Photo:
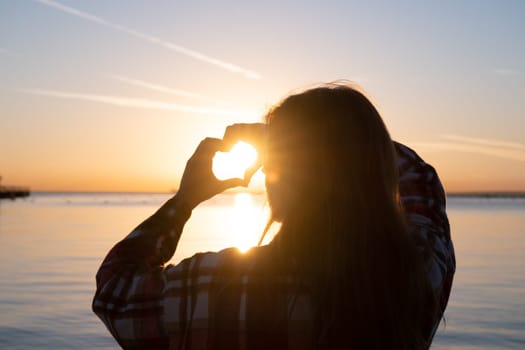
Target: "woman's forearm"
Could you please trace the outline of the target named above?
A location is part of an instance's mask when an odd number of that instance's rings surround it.
[[[113,247],[107,255],[102,264],[97,274],[97,288],[100,288],[116,274],[120,273],[124,267],[142,270],[159,268],[172,257],[181,235],[184,226],[191,214],[191,208],[187,207],[182,199],[177,194],[158,209],[155,213],[139,225],[127,236]]]
[[[161,325],[163,292],[165,284],[164,269],[163,265],[172,257],[182,232],[184,225],[191,215],[191,210],[177,194],[163,205],[150,217],[143,222],[125,238],[114,246],[104,260],[96,275],[97,289],[92,306],[93,310],[102,320],[122,347],[145,345],[141,348],[163,349],[168,347],[168,342],[164,329]],[[145,328],[141,326],[146,319],[154,326]]]
[[[151,216],[145,220],[130,233],[126,239],[132,240],[137,237],[141,240],[147,240],[156,242],[155,246],[156,250],[162,249],[163,244],[158,240],[163,240],[164,245],[171,246],[174,250],[181,236],[184,225],[191,215],[192,207],[186,204],[181,196],[177,194],[165,203]],[[173,250],[168,254],[165,252],[155,252],[163,257],[163,262],[169,260],[173,254]]]

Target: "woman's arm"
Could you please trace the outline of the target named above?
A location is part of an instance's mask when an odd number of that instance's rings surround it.
[[[455,269],[455,258],[453,245],[451,240],[449,223],[446,212],[446,198],[444,190],[439,178],[434,168],[422,160],[413,150],[399,143],[394,143],[398,157],[400,198],[404,209],[409,228],[415,239],[416,243],[422,254],[428,274],[429,280],[436,295],[439,299],[441,311],[444,311],[448,301]]]
[[[169,340],[164,326],[164,294],[167,278],[163,266],[173,255],[184,226],[192,211],[198,204],[231,187],[246,184],[249,179],[231,179],[224,181],[217,180],[212,173],[212,160],[215,153],[224,148],[222,140],[209,138],[202,141],[193,155],[187,163],[178,193],[168,201],[150,217],[143,222],[121,241],[113,247],[104,260],[96,276],[97,289],[93,302],[93,310],[101,319],[114,337],[123,348],[143,349],[158,349],[167,348]]]
[[[113,336],[123,348],[153,348],[158,349],[167,348],[168,340],[164,333],[162,317],[162,293],[165,283],[163,276],[163,266],[172,256],[185,224],[191,213],[181,202],[177,195],[168,201],[154,214],[135,229],[125,238],[113,247],[104,260],[96,276],[97,289],[92,306],[93,310],[105,324]]]

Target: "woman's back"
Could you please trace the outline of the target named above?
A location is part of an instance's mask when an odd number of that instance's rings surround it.
[[[110,251],[97,276],[97,288],[93,308],[124,348],[221,349],[286,348],[290,349],[367,348],[423,349],[429,346],[447,303],[455,267],[454,255],[445,208],[445,195],[436,172],[407,147],[392,142],[378,113],[365,97],[353,89],[336,85],[313,89],[286,99],[269,113],[266,127],[263,169],[266,173],[268,197],[274,220],[281,222],[281,231],[268,246],[254,248],[246,254],[230,249],[215,253],[198,254],[174,266],[162,266],[172,255],[184,224],[195,204],[188,206],[188,190],[197,176],[183,178],[183,190]],[[198,152],[204,152],[204,169],[208,166],[215,149],[204,142],[187,164],[189,168],[198,169],[202,164]],[[195,182],[196,189],[207,185],[203,182]]]

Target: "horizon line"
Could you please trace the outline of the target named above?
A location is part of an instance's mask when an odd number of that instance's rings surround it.
[[[30,193],[60,193],[93,194],[176,194],[178,190],[154,191],[149,191],[131,190],[127,191],[109,190],[35,190]],[[473,190],[471,191],[454,191],[446,192],[447,197],[481,196],[510,196],[525,197],[525,190],[507,190],[503,191],[499,190]],[[236,189],[234,188],[218,194],[235,194],[241,192],[255,194],[262,194],[266,192],[266,190],[261,190],[253,189],[255,190],[245,189]]]

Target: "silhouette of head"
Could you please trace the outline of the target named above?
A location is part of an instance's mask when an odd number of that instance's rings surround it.
[[[317,215],[330,209],[335,210],[342,206],[348,209],[348,202],[364,204],[368,207],[378,201],[395,200],[397,177],[393,145],[387,130],[377,110],[363,94],[354,88],[344,84],[335,83],[312,88],[297,94],[290,95],[267,114],[268,131],[268,147],[264,168],[269,199],[274,219],[280,221],[295,215],[300,211],[304,215]]]

